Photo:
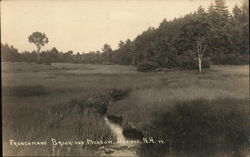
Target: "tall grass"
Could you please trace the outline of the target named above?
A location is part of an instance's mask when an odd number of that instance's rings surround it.
[[[102,141],[109,140],[114,141],[114,136],[111,132],[110,128],[106,124],[103,117],[100,113],[100,109],[95,107],[102,103],[98,97],[88,98],[90,99],[80,101],[76,100],[71,100],[70,102],[62,104],[52,105],[48,107],[47,112],[39,112],[35,114],[36,118],[28,120],[25,120],[25,123],[14,126],[11,130],[11,137],[16,141],[42,141],[46,140],[48,142],[48,146],[44,147],[19,147],[10,149],[7,155],[14,155],[37,156],[41,151],[43,155],[52,155],[52,150],[51,139],[55,139],[59,141],[86,141],[88,139],[100,141],[101,139]],[[78,155],[92,155],[88,150],[83,149],[83,146],[76,145],[74,146],[70,146],[71,151],[69,155],[73,156]],[[56,148],[57,152],[60,156],[65,155],[69,152],[65,150],[69,147],[60,147],[60,146]],[[89,150],[93,149],[97,149],[98,145],[85,145],[85,147],[89,147]],[[33,114],[27,112],[25,114]],[[94,105],[89,105],[92,103]]]
[[[197,71],[164,70],[161,72],[138,73],[134,67],[128,66],[109,65],[61,64],[43,65],[23,63],[2,63],[2,84],[6,87],[6,91],[3,87],[3,137],[5,145],[3,149],[14,155],[19,154],[26,156],[30,154],[34,155],[43,154],[51,154],[51,148],[33,148],[14,150],[9,145],[9,139],[13,138],[19,140],[28,139],[48,139],[52,137],[64,139],[73,139],[72,135],[77,135],[77,139],[83,131],[83,138],[91,137],[102,138],[101,134],[106,135],[103,138],[112,138],[107,128],[102,129],[104,122],[99,112],[105,111],[105,106],[98,108],[93,102],[99,102],[99,98],[92,102],[89,98],[93,95],[103,96],[106,97],[112,89],[124,89],[124,91],[115,92],[113,96],[113,100],[119,100],[109,105],[108,114],[121,117],[126,125],[134,125],[145,132],[158,117],[162,113],[168,112],[169,108],[175,104],[183,102],[187,102],[199,99],[204,99],[208,101],[212,101],[221,98],[231,98],[245,101],[249,96],[249,71],[248,66],[214,66],[209,70],[202,74],[197,74]],[[87,104],[87,101],[91,107],[80,109],[82,105]],[[78,101],[72,102],[68,101],[75,98]],[[26,94],[19,96],[18,95],[26,91]],[[78,154],[84,154],[84,152],[78,152]],[[77,148],[75,151],[82,150]],[[32,91],[36,91],[34,95]]]
[[[22,85],[20,86],[4,86],[2,89],[2,93],[3,91],[4,96],[10,96],[25,97],[40,96],[49,94],[48,90],[44,87],[40,85],[36,85],[30,86]]]
[[[147,137],[154,137],[154,139],[163,139],[168,141],[164,144],[142,144],[141,151],[142,156],[163,156],[174,151],[177,154],[185,152],[184,154],[190,154],[190,156],[199,156],[203,154],[202,156],[213,156],[217,153],[215,152],[224,150],[229,152],[229,155],[233,151],[238,153],[239,156],[241,147],[247,148],[248,142],[248,138],[250,135],[250,122],[248,114],[249,108],[247,100],[241,100],[226,98],[228,99],[219,99],[211,101],[200,99],[178,103],[168,109],[168,111],[160,113],[157,117],[144,131]]]

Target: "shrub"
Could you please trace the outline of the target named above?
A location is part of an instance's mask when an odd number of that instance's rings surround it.
[[[141,63],[137,66],[137,70],[143,72],[147,72],[156,70],[159,66],[159,64],[154,62],[144,62],[142,63]]]
[[[86,107],[89,108],[93,108],[99,113],[102,115],[106,114],[109,101],[107,98],[99,96],[92,96],[88,98],[82,103],[79,103],[83,109],[84,108]]]
[[[197,69],[198,67],[196,65],[195,61],[191,59],[185,59],[179,63],[179,65],[181,68],[188,69]]]
[[[115,101],[121,100],[123,98],[127,96],[129,91],[126,89],[111,89],[109,95],[110,93],[111,98]]]
[[[158,57],[154,58],[154,62],[158,63],[161,67],[166,67],[170,68],[173,67],[177,67],[178,65],[176,59],[177,61],[176,56],[176,55],[170,52],[168,52],[168,56],[156,56]]]
[[[179,65],[181,68],[188,69],[197,69],[199,68],[198,61],[194,59],[190,58],[186,58],[182,57],[184,58],[179,58]],[[209,69],[211,64],[210,59],[208,58],[203,58],[202,61],[202,69]]]
[[[51,61],[50,60],[45,58],[41,58],[41,59],[38,63],[38,64],[51,65]]]
[[[202,68],[207,69],[209,69],[211,65],[211,63],[210,58],[203,58],[202,63]],[[197,62],[197,64],[198,64],[198,63]]]
[[[242,64],[244,65],[247,64],[248,66],[249,62],[249,55],[240,55],[238,56],[239,60],[239,64],[243,65]]]
[[[238,65],[249,64],[249,55],[245,55],[229,54],[222,54],[224,55],[214,56],[213,59],[214,64],[218,64],[231,65]]]

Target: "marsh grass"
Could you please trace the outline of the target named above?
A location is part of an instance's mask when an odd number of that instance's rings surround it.
[[[52,149],[51,139],[55,139],[58,141],[86,141],[88,139],[99,141],[102,140],[102,141],[109,140],[114,141],[114,136],[111,132],[109,127],[106,124],[103,117],[94,106],[89,106],[86,102],[88,100],[75,100],[75,99],[66,103],[53,105],[48,106],[46,112],[41,111],[37,111],[34,114],[34,110],[29,112],[20,111],[25,113],[24,118],[22,118],[23,123],[18,124],[13,121],[12,120],[12,124],[5,125],[5,127],[11,127],[11,135],[5,134],[5,136],[10,137],[16,141],[47,141],[49,145],[42,147],[20,147],[9,149],[11,150],[6,155],[36,156],[40,153],[44,155],[52,155],[53,152]],[[71,149],[70,156],[83,155],[89,155],[94,152],[89,151],[91,150],[96,150],[100,145],[75,145],[71,146],[56,146],[56,151],[60,156],[68,154],[67,149],[69,148]],[[27,116],[33,117],[31,119],[27,117]],[[92,97],[92,101],[94,101]]]
[[[88,98],[95,96],[102,97],[110,97],[109,92],[113,89],[127,89],[130,91],[121,99],[110,104],[107,113],[115,116],[122,117],[124,125],[133,125],[137,128],[144,131],[157,119],[160,114],[168,112],[169,109],[176,104],[201,99],[208,101],[213,101],[219,99],[226,99],[221,102],[233,102],[241,104],[241,100],[245,102],[249,95],[249,70],[248,66],[213,66],[203,74],[198,74],[196,70],[165,70],[161,72],[138,73],[135,67],[130,66],[108,65],[68,64],[59,63],[50,65],[46,65],[23,63],[2,63],[3,105],[3,139],[5,155],[15,155],[32,156],[42,154],[47,154],[51,155],[51,147],[37,147],[25,149],[21,148],[13,149],[9,144],[9,139],[20,140],[49,140],[53,137],[63,140],[64,139],[85,138],[89,137],[97,139],[102,138],[113,138],[109,130],[105,126],[102,117],[95,108],[85,108],[84,105]],[[8,90],[16,91],[18,90],[22,91],[26,88],[30,88],[25,96],[16,96],[20,93],[8,94]],[[83,155],[90,152],[82,152],[82,149],[76,148],[72,148],[76,155],[79,154]],[[34,89],[39,96],[31,96]],[[97,101],[90,101],[93,107]],[[39,95],[40,90],[47,93]],[[79,105],[83,107],[85,109],[80,109]],[[71,99],[78,100],[72,102]]]
[[[4,86],[2,89],[2,93],[3,91],[4,96],[10,96],[25,97],[40,96],[49,94],[48,90],[44,87],[40,85],[27,86],[25,85],[21,85],[19,86]]]
[[[53,129],[59,131],[57,132],[53,132],[56,134],[52,135],[52,136],[64,139],[65,137],[69,137],[71,139],[80,139],[87,140],[85,139],[100,140],[107,140],[107,139],[111,140],[114,138],[109,129],[105,124],[103,116],[96,110],[94,106],[89,106],[85,102],[87,101],[78,101],[74,99],[75,100],[72,100],[68,103],[62,105],[58,105],[50,107],[48,111],[48,117],[51,121],[47,123],[49,127]]]
[[[165,112],[161,112],[147,128],[144,128],[146,137],[154,137],[154,139],[167,139],[168,142],[164,144],[149,145],[145,144],[142,145],[141,150],[142,156],[163,156],[171,151],[175,151],[176,153],[185,152],[184,154],[190,154],[190,156],[199,156],[203,154],[202,156],[214,156],[219,151],[226,150],[228,154],[234,156],[240,155],[240,149],[243,147],[247,148],[248,142],[248,137],[250,136],[250,132],[249,108],[247,100],[240,100],[228,98],[224,99],[219,99],[211,101],[200,99],[178,103],[174,105]],[[237,152],[238,154],[233,154],[230,152]]]
[[[18,73],[35,72],[45,72],[57,70],[57,68],[55,67],[53,67],[49,65],[40,64],[32,63],[13,62],[1,62],[2,68],[2,72],[9,73]]]

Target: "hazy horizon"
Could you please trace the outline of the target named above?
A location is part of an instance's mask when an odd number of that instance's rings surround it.
[[[86,0],[82,1],[78,0],[72,1],[61,0],[53,1],[20,1],[14,0],[10,1],[1,1],[1,39],[3,44],[7,43],[12,45],[20,51],[31,51],[36,49],[35,45],[28,43],[28,37],[32,32],[39,31],[45,33],[49,39],[49,43],[41,49],[46,50],[55,47],[60,51],[67,52],[69,49],[79,53],[100,50],[106,42],[111,45],[112,49],[116,49],[119,42],[128,39],[134,40],[133,39],[151,26],[157,28],[164,18],[171,20],[183,16],[188,13],[196,11],[201,4],[206,10],[213,0],[180,0],[176,1],[172,0],[160,0],[156,1],[148,0],[121,0],[117,1],[111,0],[107,0],[103,1],[99,0]],[[240,5],[241,0],[226,0],[230,12],[236,3]]]

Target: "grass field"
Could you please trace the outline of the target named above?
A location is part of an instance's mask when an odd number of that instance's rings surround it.
[[[153,72],[145,73],[137,72],[135,67],[131,66],[113,65],[99,65],[77,64],[55,63],[51,65],[43,65],[24,63],[2,63],[3,109],[3,129],[4,151],[5,155],[38,155],[51,153],[51,148],[44,148],[42,147],[30,149],[13,148],[9,146],[9,140],[13,139],[22,141],[26,141],[50,139],[52,137],[65,140],[70,138],[70,140],[79,138],[110,139],[114,138],[107,127],[103,127],[105,124],[103,118],[94,111],[88,111],[79,113],[77,107],[72,100],[78,100],[87,98],[91,96],[107,96],[111,89],[124,89],[129,91],[128,96],[121,100],[111,104],[108,109],[108,113],[119,116],[122,116],[124,120],[123,125],[133,124],[142,131],[155,120],[160,113],[167,111],[168,108],[178,103],[201,99],[209,101],[214,101],[220,99],[231,99],[245,102],[240,104],[245,113],[249,110],[248,106],[249,90],[249,66],[213,66],[201,74],[194,70],[175,70],[165,69],[159,72]],[[75,151],[75,155],[83,154],[88,152],[79,152]]]

